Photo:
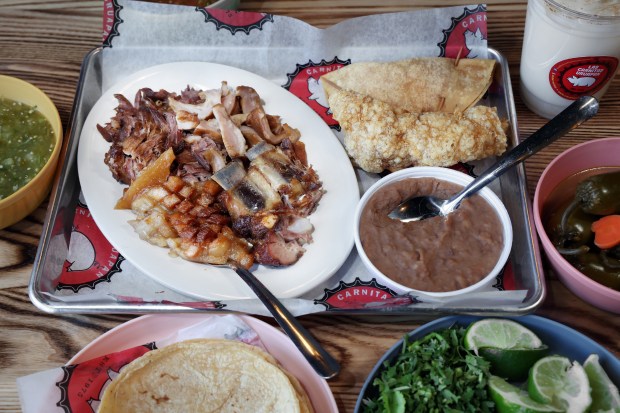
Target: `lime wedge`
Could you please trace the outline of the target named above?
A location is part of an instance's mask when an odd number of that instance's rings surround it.
[[[609,412],[620,413],[620,396],[618,388],[613,383],[600,364],[598,355],[592,354],[586,360],[583,366],[588,377],[591,388],[592,405],[590,407],[591,412]]]
[[[531,331],[517,322],[511,320],[494,318],[486,318],[473,323],[467,329],[464,339],[464,346],[478,355],[478,349],[482,347],[490,347],[504,349],[518,348],[525,349],[534,349],[542,346],[542,341]]]
[[[490,395],[496,405],[496,408],[499,413],[527,413],[558,412],[563,411],[552,406],[539,403],[533,400],[529,397],[528,393],[509,383],[499,377],[491,375],[488,382]]]
[[[586,412],[592,401],[590,393],[590,384],[584,368],[576,361],[572,363],[568,358],[560,356],[548,356],[537,361],[530,370],[528,382],[528,391],[531,398],[537,402],[550,404],[569,413]]]
[[[535,362],[547,355],[548,351],[548,347],[544,345],[534,349],[504,349],[492,347],[482,347],[478,349],[478,354],[485,359],[490,362],[491,366],[490,370],[492,374],[501,377],[510,381],[523,381],[527,379],[529,370]]]

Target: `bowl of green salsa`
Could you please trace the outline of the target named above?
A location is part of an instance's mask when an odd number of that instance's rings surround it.
[[[55,172],[62,143],[62,125],[56,107],[46,94],[33,85],[20,79],[8,76],[0,75],[0,230],[21,220],[39,206],[49,192]]]

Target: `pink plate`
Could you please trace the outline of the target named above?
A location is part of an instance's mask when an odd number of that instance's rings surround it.
[[[212,317],[220,317],[215,314],[153,314],[139,317],[118,326],[100,336],[85,347],[70,360],[67,364],[76,364],[100,356],[164,338],[176,331]],[[299,380],[307,392],[316,412],[337,413],[338,409],[334,397],[326,380],[318,376],[287,336],[272,326],[251,316],[238,315],[244,322],[256,331],[267,351],[279,361],[284,368]]]

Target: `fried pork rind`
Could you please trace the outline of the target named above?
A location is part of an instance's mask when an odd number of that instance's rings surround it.
[[[257,347],[236,341],[219,339],[195,339],[172,344],[161,349],[151,351],[127,365],[105,390],[98,413],[125,413],[136,412],[147,413],[216,412],[257,413],[261,412],[312,413],[313,409],[306,393],[297,379],[284,370],[272,356]]]
[[[410,112],[414,113],[429,112],[445,112],[449,113],[462,112],[476,104],[491,85],[495,61],[488,59],[456,59],[433,57],[431,58],[418,58],[389,62],[366,62],[354,63],[322,76],[321,82],[328,100],[333,92],[339,88],[356,92],[388,103],[396,113]]]
[[[495,108],[477,106],[456,114],[439,112],[417,113],[396,113],[390,105],[377,99],[354,92],[342,89],[331,92],[329,102],[333,115],[345,132],[344,143],[348,153],[358,166],[366,171],[378,173],[387,169],[392,171],[412,166],[450,166],[460,162],[468,162],[503,153],[506,148],[507,138]]]
[[[142,239],[154,245],[170,248],[171,254],[179,256],[186,260],[203,263],[223,265],[233,261],[248,269],[255,263],[250,244],[244,239],[236,235],[230,227],[230,218],[214,201],[221,190],[215,182],[209,181],[189,184],[176,176],[169,176],[165,183],[145,188],[132,199],[131,208],[137,218],[128,222]]]

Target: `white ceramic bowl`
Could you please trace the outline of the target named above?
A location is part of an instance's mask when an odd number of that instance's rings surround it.
[[[466,174],[452,169],[439,167],[412,167],[392,173],[381,179],[369,188],[362,197],[356,209],[355,216],[355,244],[361,260],[378,282],[400,293],[409,292],[418,292],[437,297],[446,297],[471,292],[487,286],[494,281],[496,277],[505,265],[511,250],[513,235],[511,220],[505,207],[497,195],[490,188],[483,188],[478,194],[484,198],[496,212],[501,222],[504,242],[499,258],[492,271],[476,283],[462,289],[444,292],[430,292],[414,289],[395,282],[380,271],[371,261],[366,254],[362,245],[359,228],[361,214],[369,200],[379,189],[397,181],[413,178],[433,178],[454,183],[463,186],[469,184],[474,178]]]
[[[552,269],[562,283],[577,296],[589,303],[604,310],[620,314],[620,291],[615,290],[598,283],[576,269],[557,251],[546,232],[542,221],[543,211],[547,198],[560,183],[571,176],[582,171],[599,167],[620,166],[620,137],[596,139],[572,147],[559,155],[545,168],[537,184],[533,204],[533,212],[536,229],[547,258]]]

